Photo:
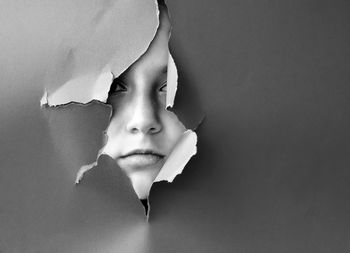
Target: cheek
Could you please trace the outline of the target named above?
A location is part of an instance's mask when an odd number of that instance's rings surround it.
[[[120,132],[123,128],[123,126],[127,120],[126,118],[127,114],[125,111],[126,108],[128,108],[128,100],[126,96],[117,96],[113,98],[109,101],[109,102],[112,107],[112,115],[110,121],[109,129],[112,130],[119,130],[114,133]]]
[[[166,92],[160,92],[162,93],[158,94],[158,102],[160,107],[162,108],[166,108]]]
[[[115,158],[119,155],[122,150],[123,141],[126,138],[125,123],[127,120],[126,118],[127,114],[123,108],[127,108],[125,99],[122,97],[115,97],[110,100],[109,103],[112,107],[113,113],[106,131],[107,137],[107,142],[105,147],[103,153],[108,154],[110,157]]]
[[[162,112],[161,119],[163,127],[163,134],[165,137],[163,141],[164,143],[162,144],[166,145],[168,150],[170,150],[174,147],[178,140],[186,129],[182,123],[179,120],[175,114],[169,111],[165,110]]]
[[[126,130],[126,123],[131,114],[130,110],[131,106],[131,99],[127,96],[120,95],[112,98],[109,100],[109,104],[113,107],[113,114],[108,129],[107,128],[108,141],[105,149],[107,154],[114,158],[118,156],[123,149],[130,138],[129,134]],[[157,115],[157,120],[159,120],[162,126],[162,131],[155,135],[149,135],[147,138],[156,146],[165,153],[169,154],[176,144],[179,139],[186,130],[183,124],[179,120],[175,114],[165,109],[166,99],[166,95],[164,94],[158,96],[154,102],[154,109]]]

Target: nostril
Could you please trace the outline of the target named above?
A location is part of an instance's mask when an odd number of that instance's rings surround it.
[[[133,114],[127,122],[126,124],[126,128],[129,133],[136,134],[140,133],[147,134],[151,134],[153,135],[161,131],[162,127],[161,123],[158,118],[158,116],[152,107],[151,109],[145,110],[145,107],[141,108],[143,109],[135,110]]]
[[[130,127],[129,130],[132,134],[136,134],[140,132],[147,134],[155,134],[159,132],[161,128],[162,127]]]

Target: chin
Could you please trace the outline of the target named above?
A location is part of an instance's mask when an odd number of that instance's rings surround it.
[[[149,174],[151,175],[158,174],[165,162],[165,161],[160,164],[155,165],[151,166],[146,166],[142,167],[138,166],[137,167],[125,166],[122,164],[118,162],[117,163],[121,170],[125,172],[127,176],[131,176],[132,174],[136,174],[145,175],[145,176]]]
[[[139,199],[147,199],[152,185],[159,172],[164,164],[163,162],[161,165],[154,166],[140,167],[136,168],[138,169],[133,168],[120,166],[118,162],[119,167],[124,171],[129,178],[133,187],[134,190]]]

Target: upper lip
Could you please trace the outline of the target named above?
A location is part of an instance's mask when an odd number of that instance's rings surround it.
[[[154,155],[162,157],[166,156],[164,155],[159,153],[159,152],[149,149],[137,149],[130,151],[125,154],[120,156],[119,158],[125,158],[129,156],[136,155]]]

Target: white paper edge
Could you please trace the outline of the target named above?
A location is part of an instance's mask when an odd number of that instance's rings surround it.
[[[178,74],[176,66],[174,60],[172,56],[169,51],[168,63],[167,72],[167,88],[166,103],[166,107],[173,107],[176,93],[177,89],[178,81]]]
[[[171,183],[177,175],[181,174],[184,168],[192,156],[197,153],[197,136],[195,132],[191,130],[186,130],[182,135],[174,148],[165,163],[154,181],[154,182],[166,181]]]

